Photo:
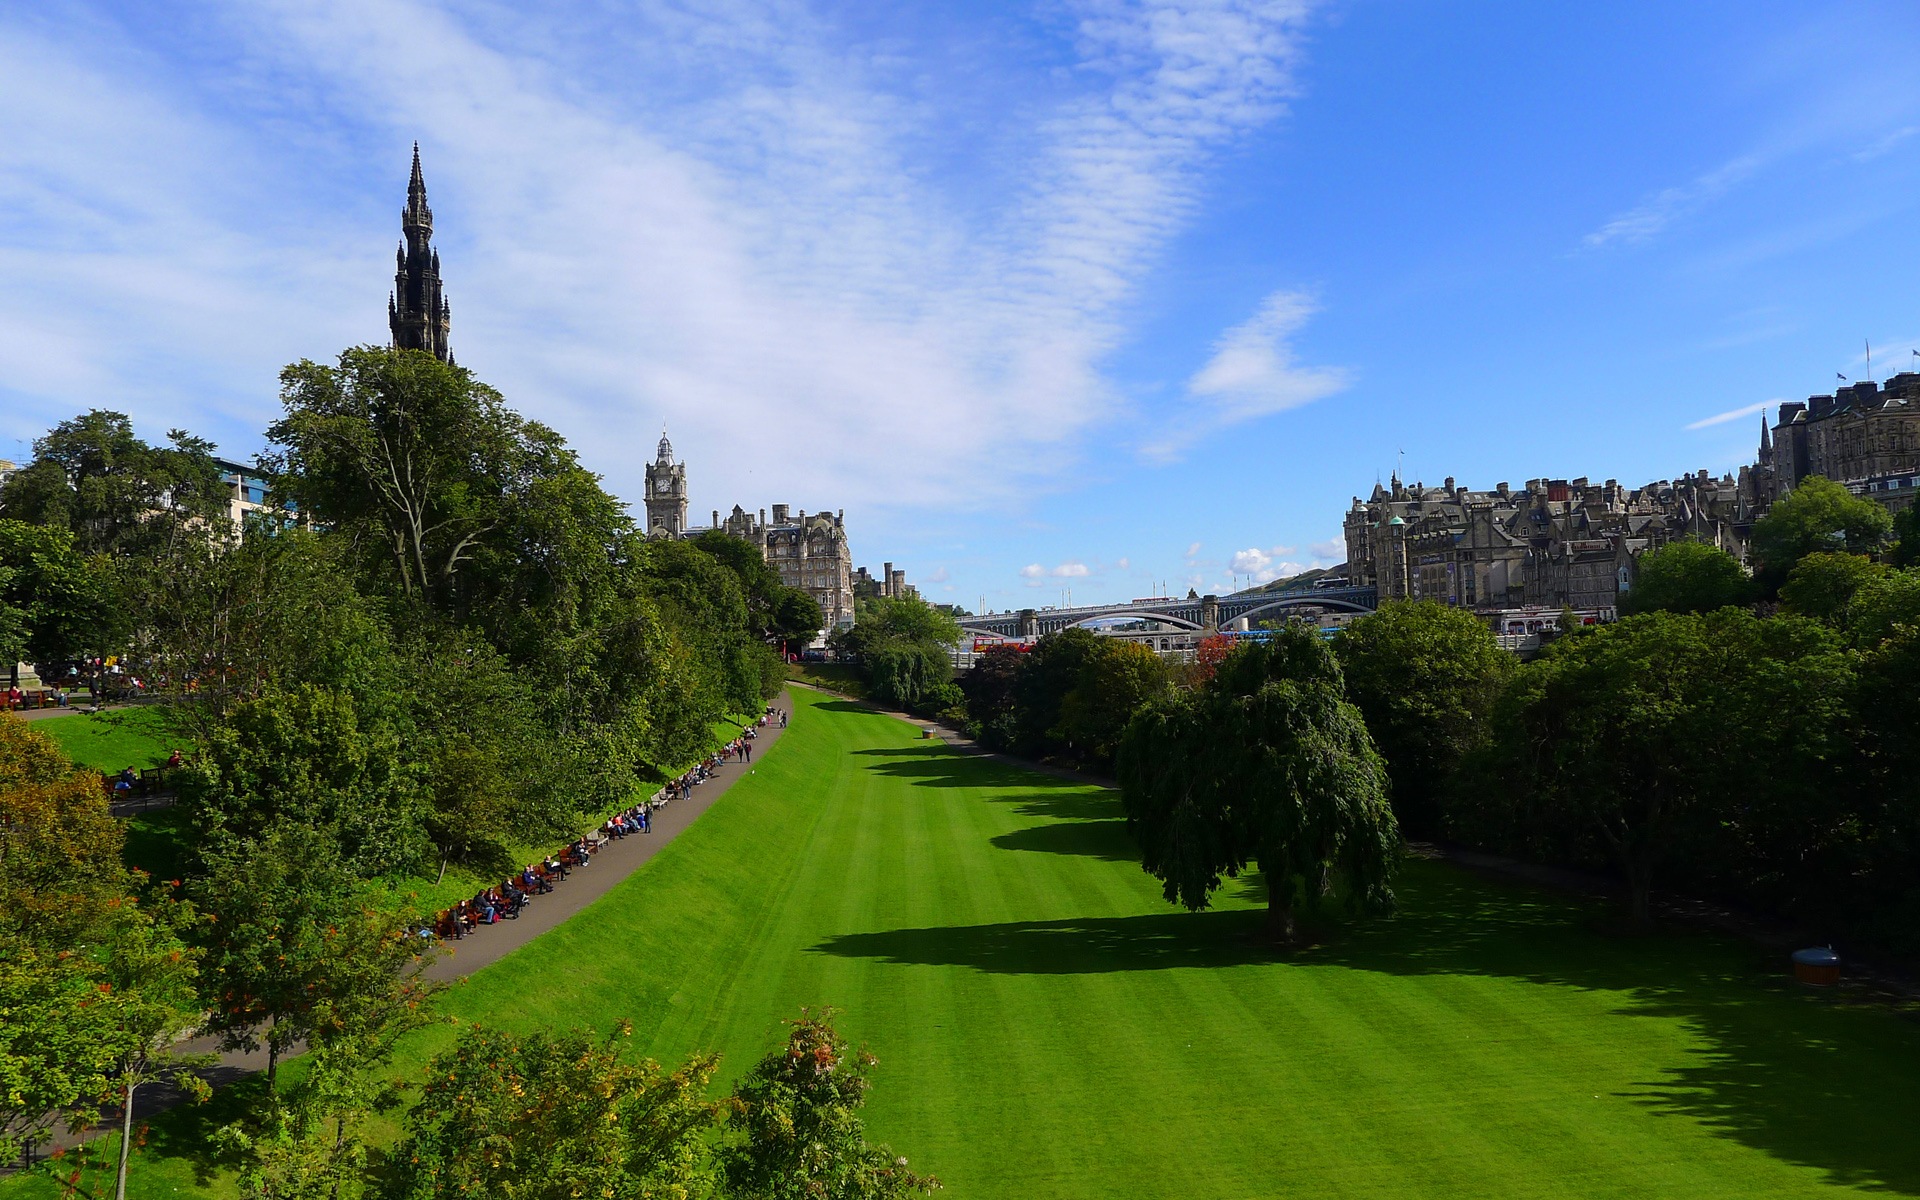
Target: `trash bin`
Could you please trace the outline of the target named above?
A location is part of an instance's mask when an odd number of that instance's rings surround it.
[[[1815,947],[1795,951],[1791,956],[1796,979],[1803,983],[1818,986],[1833,986],[1839,982],[1841,959],[1830,947]]]

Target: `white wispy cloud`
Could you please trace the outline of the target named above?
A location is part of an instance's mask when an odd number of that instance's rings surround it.
[[[1056,566],[1051,570],[1050,574],[1057,578],[1084,578],[1091,574],[1090,569],[1085,563],[1077,562],[1067,562]]]
[[[1693,422],[1683,427],[1689,431],[1699,430],[1732,421],[1742,417],[1764,412],[1769,408],[1781,402],[1778,398],[1751,404],[1723,412]]]
[[[1075,60],[1044,99],[1006,107],[1024,125],[997,169],[1015,184],[984,199],[935,164],[946,148],[939,116],[869,47],[847,46],[828,20],[789,0],[639,6],[617,36],[601,34],[602,10],[581,6],[576,23],[501,7],[460,11],[424,0],[234,3],[207,11],[201,30],[230,69],[212,82],[142,51],[98,14],[56,31],[0,17],[0,101],[14,118],[0,160],[0,212],[28,211],[36,236],[0,239],[0,397],[24,429],[106,397],[141,396],[144,412],[189,425],[212,404],[246,430],[265,425],[280,363],[386,337],[382,309],[410,140],[421,139],[453,313],[453,350],[525,411],[559,427],[623,495],[637,495],[638,464],[663,420],[694,459],[695,508],[780,499],[873,507],[995,503],[1059,478],[1082,433],[1120,406],[1099,365],[1124,335],[1128,302],[1156,257],[1191,218],[1211,157],[1283,111],[1310,5],[1294,0],[1086,0],[1069,8]],[[832,431],[791,454],[797,429]],[[994,438],[953,438],[958,428],[996,429]],[[372,158],[390,182],[367,184]]]
[[[1209,361],[1188,380],[1185,389],[1188,405],[1161,435],[1142,449],[1149,459],[1171,460],[1205,437],[1227,427],[1303,405],[1346,388],[1350,374],[1341,368],[1303,366],[1296,362],[1290,339],[1319,308],[1309,293],[1283,289],[1268,296],[1253,317],[1227,330],[1215,341]]]
[[[1344,538],[1335,538],[1312,543],[1309,548],[1317,560],[1328,563],[1338,562],[1346,559],[1347,549]]]
[[[1632,244],[1644,242],[1663,232],[1676,221],[1722,195],[1749,177],[1768,160],[1761,154],[1747,154],[1733,159],[1682,185],[1666,188],[1634,208],[1613,218],[1583,239],[1586,246],[1596,248],[1617,242]]]

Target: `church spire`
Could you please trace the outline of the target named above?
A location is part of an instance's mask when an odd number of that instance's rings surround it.
[[[452,362],[449,345],[450,309],[442,293],[438,254],[430,245],[433,229],[431,209],[428,205],[417,141],[414,145],[406,208],[402,212],[403,240],[398,250],[395,285],[389,308],[392,343],[396,349],[418,349],[431,353],[443,361]]]
[[[1762,464],[1770,463],[1772,458],[1772,446],[1766,412],[1763,408],[1760,419],[1761,429],[1761,437],[1757,461]]]

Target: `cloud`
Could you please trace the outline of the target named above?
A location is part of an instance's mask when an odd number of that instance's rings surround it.
[[[1227,427],[1303,405],[1346,388],[1350,374],[1341,368],[1308,368],[1295,363],[1290,339],[1318,309],[1307,292],[1283,290],[1269,295],[1252,318],[1224,332],[1213,344],[1210,360],[1186,382],[1186,412],[1168,424],[1172,431],[1142,448],[1147,458],[1164,461],[1174,459],[1199,440]]]
[[[1078,562],[1067,562],[1053,568],[1050,574],[1059,578],[1085,578],[1091,573],[1086,564]]]
[[[947,568],[943,567],[939,567],[928,574],[925,578],[928,583],[945,583],[949,581],[951,577]]]
[[[1890,152],[1900,144],[1920,132],[1920,126],[1909,125],[1893,131],[1857,151],[1850,156],[1855,162],[1868,162],[1883,156]]]
[[[1778,398],[1755,403],[1713,415],[1693,422],[1685,426],[1685,430],[1693,431],[1725,423],[1757,413],[1762,413],[1772,406],[1781,402]]]
[[[1317,560],[1336,562],[1344,560],[1347,554],[1347,549],[1344,538],[1336,538],[1313,543],[1308,547]]]
[[[1184,557],[1190,560],[1197,556],[1202,547],[1201,541],[1194,541],[1187,547]]]
[[[1020,568],[1019,575],[1029,581],[1036,581],[1046,574],[1046,569],[1041,564],[1033,563]]]
[[[1294,546],[1280,546],[1268,549],[1252,548],[1235,552],[1227,564],[1229,572],[1234,575],[1250,576],[1255,583],[1264,583],[1298,574],[1307,568],[1301,564],[1284,557],[1294,552]]]
[[[1587,247],[1596,248],[1615,242],[1634,244],[1645,242],[1666,230],[1672,223],[1717,198],[1749,177],[1765,163],[1766,155],[1751,154],[1741,156],[1699,176],[1687,184],[1665,189],[1635,208],[1612,219],[1582,240]]]
[[[1121,570],[1126,570],[1130,568],[1130,562],[1129,558],[1123,556],[1117,560],[1116,566]]]
[[[523,14],[511,5],[454,10],[419,0],[229,1],[196,17],[191,54],[115,24],[112,16],[0,18],[0,101],[14,118],[0,152],[1,408],[27,432],[101,395],[139,398],[142,414],[205,428],[209,405],[235,430],[256,431],[270,418],[277,366],[386,336],[382,311],[410,140],[421,138],[453,316],[454,352],[524,411],[561,429],[621,494],[638,496],[640,454],[664,419],[692,466],[697,509],[790,498],[850,507],[992,505],[1056,480],[1086,434],[1123,404],[1100,373],[1147,272],[1194,215],[1212,158],[1283,113],[1311,6],[1301,0],[1084,0],[1071,6],[1058,69],[1035,67],[990,96],[960,71],[942,79],[939,55],[884,54],[785,0],[624,7],[617,25],[595,4]],[[955,123],[1003,128],[992,161],[952,162]],[[790,454],[794,414],[835,434]],[[993,439],[954,439],[959,427],[998,429]]]

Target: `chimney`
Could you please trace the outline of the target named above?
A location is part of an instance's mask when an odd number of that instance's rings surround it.
[[[721,525],[719,510],[712,510],[712,527],[718,529]]]
[[[772,507],[773,523],[777,525],[783,525],[788,524],[788,504],[774,504]]]

